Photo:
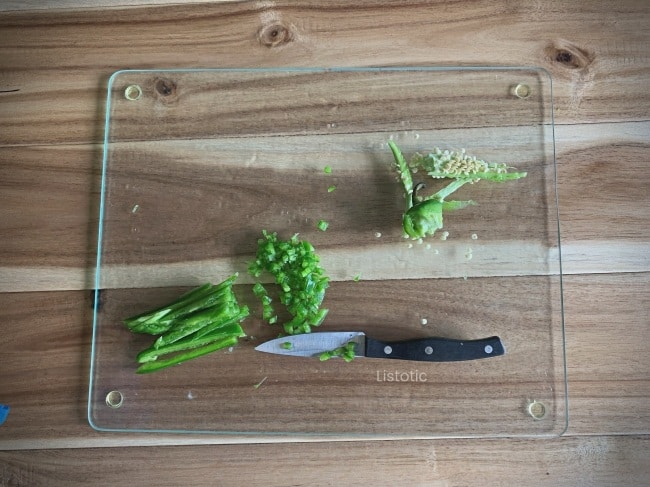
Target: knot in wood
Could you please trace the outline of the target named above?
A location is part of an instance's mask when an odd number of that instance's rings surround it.
[[[176,83],[168,79],[164,78],[159,78],[155,80],[154,89],[158,95],[166,98],[175,96],[177,88]]]
[[[547,56],[552,63],[560,65],[565,68],[573,70],[585,70],[593,61],[595,57],[593,53],[586,49],[579,47],[575,44],[565,40],[558,40],[549,45],[546,49]]]
[[[261,44],[267,47],[271,48],[286,44],[293,40],[293,36],[290,28],[279,22],[276,22],[268,25],[262,26],[258,33],[258,37]]]

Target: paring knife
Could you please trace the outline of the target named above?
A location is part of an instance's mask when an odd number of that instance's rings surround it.
[[[263,352],[290,356],[317,357],[321,354],[345,346],[352,341],[355,345],[355,357],[383,358],[415,361],[438,362],[463,361],[499,356],[505,353],[503,345],[498,336],[475,340],[461,340],[433,337],[393,342],[384,342],[368,337],[362,332],[316,332],[312,333],[282,337],[268,341],[257,346],[255,350]]]

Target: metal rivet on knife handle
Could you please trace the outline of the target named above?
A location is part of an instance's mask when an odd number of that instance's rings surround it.
[[[493,351],[493,347],[490,345],[486,345],[484,349],[485,353],[487,354],[491,354]]]
[[[433,352],[433,348],[431,346],[427,346],[424,351],[427,355],[431,355]]]
[[[384,347],[384,352],[386,355],[390,355],[392,352],[392,347],[391,347],[387,345],[387,346]]]

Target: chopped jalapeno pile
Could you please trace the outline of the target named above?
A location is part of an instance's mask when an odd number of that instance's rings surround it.
[[[283,325],[284,331],[291,335],[310,332],[312,327],[318,327],[323,321],[329,310],[320,308],[330,281],[320,264],[320,260],[314,248],[309,242],[299,240],[297,233],[288,240],[280,240],[276,233],[263,232],[263,238],[258,239],[258,248],[255,261],[250,264],[249,271],[257,279],[265,272],[271,275],[280,289],[279,299],[293,318]],[[255,293],[262,301],[264,318],[271,323],[277,322],[277,317],[273,310],[270,296],[260,282],[253,287]]]

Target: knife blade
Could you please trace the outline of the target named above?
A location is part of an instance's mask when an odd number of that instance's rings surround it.
[[[316,332],[277,338],[258,345],[255,350],[262,352],[290,356],[317,357],[321,354],[346,345],[351,342],[355,344],[355,357],[377,358],[432,362],[444,362],[474,360],[504,355],[505,350],[500,338],[496,336],[481,339],[469,340],[461,340],[438,337],[432,337],[409,340],[389,342],[381,341],[367,336],[362,332]]]

